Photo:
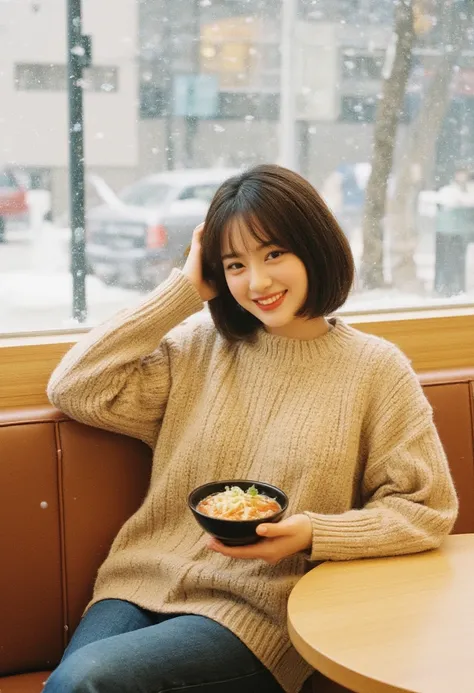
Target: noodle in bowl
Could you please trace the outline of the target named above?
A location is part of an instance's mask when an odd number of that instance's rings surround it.
[[[276,499],[267,496],[258,492],[255,486],[253,485],[245,491],[239,486],[226,487],[224,491],[212,494],[200,501],[196,509],[200,512],[215,518],[237,521],[264,519],[271,516],[275,513],[280,512],[282,508]]]
[[[256,527],[263,522],[277,522],[282,518],[288,506],[288,499],[284,491],[268,483],[249,480],[228,480],[230,481],[210,482],[195,489],[189,494],[188,504],[196,520],[205,531],[219,539],[223,543],[229,545],[241,545],[254,543],[261,540],[260,536],[256,534]]]

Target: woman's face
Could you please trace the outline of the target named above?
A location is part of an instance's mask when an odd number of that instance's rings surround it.
[[[298,324],[304,320],[296,315],[306,300],[308,289],[308,280],[304,263],[295,255],[283,247],[272,243],[262,245],[243,225],[234,219],[230,224],[224,237],[222,251],[222,259],[226,279],[230,292],[237,302],[246,310],[257,317],[266,326],[267,331],[284,336],[298,336]],[[229,241],[231,237],[233,252]]]

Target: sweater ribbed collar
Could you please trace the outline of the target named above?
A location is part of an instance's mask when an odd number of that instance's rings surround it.
[[[316,360],[329,355],[334,355],[350,344],[354,339],[354,330],[347,325],[339,318],[330,318],[331,329],[323,335],[311,340],[304,340],[279,336],[271,334],[262,329],[257,332],[256,340],[252,345],[254,350],[264,356],[291,361],[295,366],[299,363],[312,363]]]

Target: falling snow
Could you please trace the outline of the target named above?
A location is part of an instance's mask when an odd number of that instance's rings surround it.
[[[10,79],[12,88],[5,91],[0,120],[0,181],[10,167],[28,197],[28,215],[0,222],[0,327],[8,332],[71,328],[100,321],[126,305],[134,304],[153,283],[134,275],[146,252],[143,228],[184,228],[183,216],[195,207],[200,221],[206,208],[192,186],[180,191],[187,205],[174,205],[177,221],[160,195],[172,185],[171,170],[200,169],[205,180],[199,191],[208,203],[213,190],[206,179],[216,167],[232,170],[265,162],[280,162],[296,169],[314,183],[336,215],[351,244],[359,269],[364,259],[363,248],[378,247],[378,258],[383,257],[384,287],[365,292],[357,287],[350,301],[369,310],[373,305],[397,307],[410,288],[391,274],[394,267],[407,265],[417,281],[409,302],[419,302],[474,300],[473,243],[464,252],[465,257],[440,257],[438,191],[456,188],[456,168],[474,171],[474,83],[472,61],[474,20],[463,2],[454,2],[455,23],[450,31],[439,11],[443,3],[423,3],[422,21],[416,28],[410,73],[399,103],[388,103],[389,119],[379,121],[387,104],[385,87],[397,78],[396,5],[392,0],[294,0],[297,16],[293,24],[275,0],[145,0],[117,3],[117,15],[109,28],[101,24],[100,3],[84,2],[83,34],[92,34],[92,65],[78,74],[70,74],[62,18],[46,14],[46,2],[24,3],[32,9],[19,21],[15,2],[2,2],[2,81]],[[366,174],[375,159],[374,130],[377,120],[384,145],[394,140],[396,155],[388,175],[389,191],[404,174],[402,164],[422,172],[399,197],[408,206],[380,219],[382,242],[364,233]],[[463,287],[440,287],[435,276],[441,266],[460,276],[464,260],[467,272]],[[84,166],[84,191],[76,176],[72,198],[77,205],[71,230],[70,173]],[[83,286],[87,304],[83,312],[73,294],[71,267],[75,267],[74,287]],[[73,93],[83,99],[83,118],[68,115]],[[131,185],[144,193],[133,206],[122,201]],[[420,149],[415,123],[423,122],[428,154]],[[462,210],[474,208],[473,188],[466,184]],[[78,59],[86,57],[85,45],[75,38],[71,52]],[[72,263],[71,250],[86,245],[86,256]],[[400,219],[408,219],[412,235],[400,233]],[[48,25],[48,47],[35,27]],[[426,112],[429,104],[431,113],[445,112],[442,123]],[[69,139],[73,144],[78,161],[71,165]],[[432,80],[447,65],[447,80]],[[92,257],[94,250],[103,254],[100,262]],[[474,233],[466,227],[466,239]]]

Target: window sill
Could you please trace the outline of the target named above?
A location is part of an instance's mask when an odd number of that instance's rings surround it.
[[[397,344],[411,360],[416,371],[421,372],[474,367],[474,307],[454,307],[449,309],[439,309],[364,315],[342,315],[344,320],[358,329],[384,338]],[[87,329],[44,334],[6,337],[0,340],[0,408],[43,405],[47,403],[45,388],[51,372],[64,354]]]

